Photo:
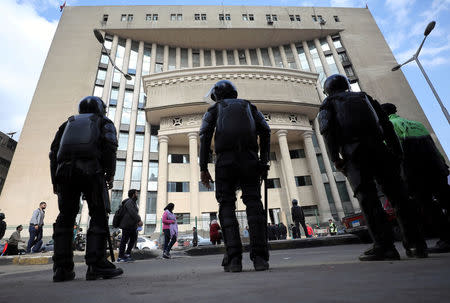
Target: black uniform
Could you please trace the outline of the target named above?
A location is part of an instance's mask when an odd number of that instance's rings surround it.
[[[111,181],[115,173],[117,142],[116,130],[111,120],[104,116],[104,106],[102,100],[96,97],[87,97],[80,102],[80,115],[72,116],[59,127],[51,146],[50,159],[51,173],[54,190],[58,197],[58,205],[60,212],[54,224],[54,253],[53,257],[54,265],[54,281],[73,280],[73,256],[72,247],[73,229],[75,218],[79,211],[80,198],[83,193],[89,206],[90,221],[87,235],[86,254],[85,258],[88,268],[87,279],[105,278],[122,274],[121,269],[116,269],[114,265],[106,260],[107,220],[107,211],[109,212],[109,200],[106,181]]]
[[[418,225],[415,208],[408,205],[414,201],[408,201],[406,188],[400,177],[400,159],[402,155],[401,147],[392,125],[377,101],[373,100],[370,96],[364,93],[346,92],[345,84],[343,89],[332,87],[328,92],[328,96],[324,101],[320,109],[319,116],[320,131],[324,137],[331,159],[335,164],[337,168],[342,170],[347,177],[358,200],[367,222],[370,233],[374,241],[374,247],[359,258],[363,260],[399,259],[398,252],[394,249],[392,232],[384,210],[377,196],[375,181],[378,183],[396,211],[397,218],[404,235],[403,243],[409,255],[425,256],[426,245]],[[341,80],[345,76],[335,75],[328,78],[324,85],[327,91],[327,81]]]
[[[304,213],[301,207],[296,204],[298,203],[294,202],[295,200],[293,202],[294,204],[291,209],[292,219],[294,221],[296,229],[297,229],[299,238],[301,237],[300,228],[300,223],[304,231],[306,237],[308,237],[307,227],[306,226]]]
[[[242,255],[242,247],[239,230],[239,226],[235,213],[236,191],[239,187],[242,191],[242,198],[246,208],[250,239],[250,257],[255,263],[255,258],[259,257],[267,261],[269,257],[267,242],[266,215],[262,206],[260,188],[261,168],[267,164],[270,146],[270,129],[263,116],[256,107],[246,100],[236,99],[237,92],[230,81],[219,81],[214,88],[220,87],[213,95],[213,100],[217,101],[204,115],[200,132],[200,168],[202,172],[208,171],[207,165],[210,154],[210,149],[212,138],[215,132],[215,149],[216,157],[215,174],[216,198],[219,204],[219,218],[222,228],[224,241],[226,246],[226,256],[223,263],[225,270],[232,259],[236,258],[236,262],[240,262]],[[240,122],[238,114],[227,115],[228,110],[241,107],[241,113],[249,115],[254,122],[249,125]],[[232,93],[227,94],[227,89],[231,86]],[[220,91],[221,85],[225,87],[225,92]],[[257,156],[260,148],[260,157]],[[258,147],[258,136],[260,143]]]

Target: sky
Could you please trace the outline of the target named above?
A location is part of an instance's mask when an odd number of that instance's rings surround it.
[[[272,6],[362,7],[368,6],[395,57],[399,63],[403,63],[414,54],[423,38],[423,32],[429,22],[433,20],[437,22],[436,27],[428,37],[419,57],[424,68],[446,108],[450,111],[450,0],[305,0],[274,0],[206,0],[153,1],[135,0],[67,0],[67,6],[94,5],[223,5]],[[59,7],[65,0],[0,0],[0,10],[2,14],[0,21],[0,64],[0,131],[5,133],[16,132],[14,139],[18,140],[49,48],[61,15]],[[446,152],[450,157],[450,127],[439,106],[435,97],[416,64],[412,62],[401,68]]]

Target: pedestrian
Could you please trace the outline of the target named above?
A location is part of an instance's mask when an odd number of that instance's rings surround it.
[[[248,226],[245,226],[244,230],[243,231],[243,236],[245,240],[248,240],[249,236],[249,233]]]
[[[193,227],[193,247],[197,247],[198,245],[198,235],[197,228],[195,227]]]
[[[298,201],[294,198],[292,201],[291,213],[292,219],[293,220],[298,231],[298,235],[300,239],[301,238],[300,225],[300,223],[304,231],[306,237],[308,237],[308,234],[305,222],[305,216],[302,207],[298,205]]]
[[[272,225],[272,229],[273,228],[276,240],[279,240],[281,237],[279,226],[278,224],[273,223]]]
[[[393,234],[385,212],[382,207],[377,195],[376,181],[395,209],[396,216],[404,236],[403,244],[409,256],[426,257],[426,244],[419,226],[415,207],[409,207],[415,202],[408,199],[406,187],[400,176],[400,160],[403,156],[401,147],[392,125],[379,103],[364,92],[351,92],[348,79],[342,75],[332,75],[325,80],[324,90],[328,97],[324,101],[320,108],[318,119],[321,133],[324,137],[330,158],[336,168],[346,175],[364,214],[374,245],[358,258],[362,261],[387,260],[397,260],[401,258],[393,243]]]
[[[337,229],[336,225],[331,218],[330,220],[329,218],[328,223],[329,221],[328,230],[330,235],[333,236],[337,234]]]
[[[409,120],[399,116],[395,105],[390,103],[384,103],[381,106],[388,116],[401,143],[404,152],[403,167],[408,187],[409,194],[415,197],[424,213],[432,213],[432,220],[439,234],[439,240],[434,247],[429,248],[427,252],[438,253],[443,253],[450,252],[450,187],[447,179],[449,174],[449,170],[443,157],[438,150],[428,131],[423,124],[417,121]],[[433,197],[435,197],[438,203],[434,203]]]
[[[8,246],[5,254],[8,255],[17,255],[19,254],[19,250],[18,248],[19,242],[25,243],[25,241],[21,239],[21,237],[20,233],[23,229],[23,227],[24,226],[20,225],[16,227],[16,231],[12,233],[8,241]]]
[[[307,223],[306,226],[307,224],[307,229],[308,233],[307,237],[312,237],[314,236],[314,232],[311,226]]]
[[[31,252],[35,253],[39,252],[42,245],[43,227],[44,226],[45,210],[47,205],[46,202],[42,201],[37,209],[33,213],[30,221],[29,228],[29,233],[30,235],[26,251],[26,253],[31,253]]]
[[[298,229],[294,224],[290,224],[290,229],[292,233],[292,238],[295,239],[300,238]]]
[[[90,95],[79,102],[79,115],[72,116],[60,126],[51,145],[50,160],[50,169],[54,192],[58,197],[59,214],[53,226],[54,251],[53,260],[53,282],[73,280],[75,276],[73,258],[72,241],[75,219],[79,211],[80,197],[82,193],[88,204],[90,217],[89,228],[87,232],[85,261],[88,266],[85,280],[106,279],[121,275],[124,271],[106,259],[106,246],[109,229],[107,218],[107,214],[111,211],[108,190],[112,188],[113,184],[116,165],[117,135],[113,122],[106,117],[106,106],[100,98]]]
[[[131,252],[135,245],[137,241],[137,228],[142,227],[143,223],[140,216],[139,216],[137,203],[138,197],[138,191],[135,189],[130,189],[128,192],[128,198],[123,204],[123,217],[121,218],[119,226],[122,230],[122,234],[117,262],[130,262],[134,261],[131,257]]]
[[[216,190],[216,198],[219,204],[219,219],[221,224],[226,251],[222,264],[225,271],[242,272],[242,245],[239,230],[239,224],[236,217],[236,189],[241,188],[243,202],[246,207],[250,238],[250,258],[253,262],[256,271],[267,270],[269,257],[267,238],[267,221],[266,214],[261,201],[261,180],[265,180],[267,176],[270,147],[270,129],[261,112],[250,102],[242,99],[237,99],[238,94],[235,86],[229,80],[221,80],[214,85],[210,92],[210,98],[216,103],[210,107],[203,117],[200,133],[200,158],[201,180],[206,187],[210,189],[211,176],[208,170],[208,163],[212,138],[216,137],[214,146],[217,157],[215,166]]]
[[[273,227],[273,224],[269,223],[267,225],[267,233],[268,239],[269,241],[276,240],[276,236],[275,231]]]
[[[280,233],[280,239],[283,240],[287,238],[287,229],[285,225],[281,222],[281,224],[280,222],[278,226]]]
[[[5,214],[4,213],[0,213],[0,240],[2,239],[5,233],[7,226],[6,222],[4,221],[5,217]]]
[[[217,221],[218,220],[212,220],[210,224],[210,241],[211,241],[213,245],[219,244],[220,246],[221,242],[220,231],[221,230],[220,226]]]
[[[174,208],[174,203],[170,203],[164,208],[164,212],[162,218],[164,238],[163,258],[169,259],[171,258],[170,251],[172,247],[175,243],[178,235],[178,227],[177,223],[176,216],[173,212]]]

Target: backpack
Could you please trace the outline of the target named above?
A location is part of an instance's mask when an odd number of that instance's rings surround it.
[[[100,126],[102,121],[101,117],[95,114],[89,113],[87,114],[81,114],[69,117],[60,142],[60,146],[58,151],[57,158],[58,164],[66,160],[83,159],[101,159],[101,152],[99,147],[100,143],[101,130]]]
[[[125,214],[125,204],[128,200],[129,199],[125,199],[120,205],[118,209],[116,211],[113,218],[112,225],[114,228],[118,228],[120,225],[121,221]]]
[[[255,120],[252,113],[251,105],[248,101],[240,99],[225,99],[217,102],[218,110],[216,128],[216,151],[232,150],[241,151],[258,148],[257,141],[257,136]]]

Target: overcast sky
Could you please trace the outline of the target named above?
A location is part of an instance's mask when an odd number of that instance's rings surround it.
[[[363,7],[367,4],[398,62],[401,63],[412,56],[423,38],[423,32],[427,24],[434,19],[438,24],[428,38],[419,58],[446,107],[450,110],[450,0],[329,0],[301,1],[281,0],[277,1],[231,0],[152,1],[136,0],[67,0],[67,5],[207,5],[241,5],[296,6],[326,6]],[[0,21],[0,98],[0,131],[5,133],[16,131],[15,140],[19,139],[21,130],[27,114],[41,70],[60,17],[59,6],[65,1],[61,0],[0,0],[0,10],[2,14]],[[450,156],[450,127],[430,89],[415,63],[410,63],[402,69],[423,109],[446,151]]]

